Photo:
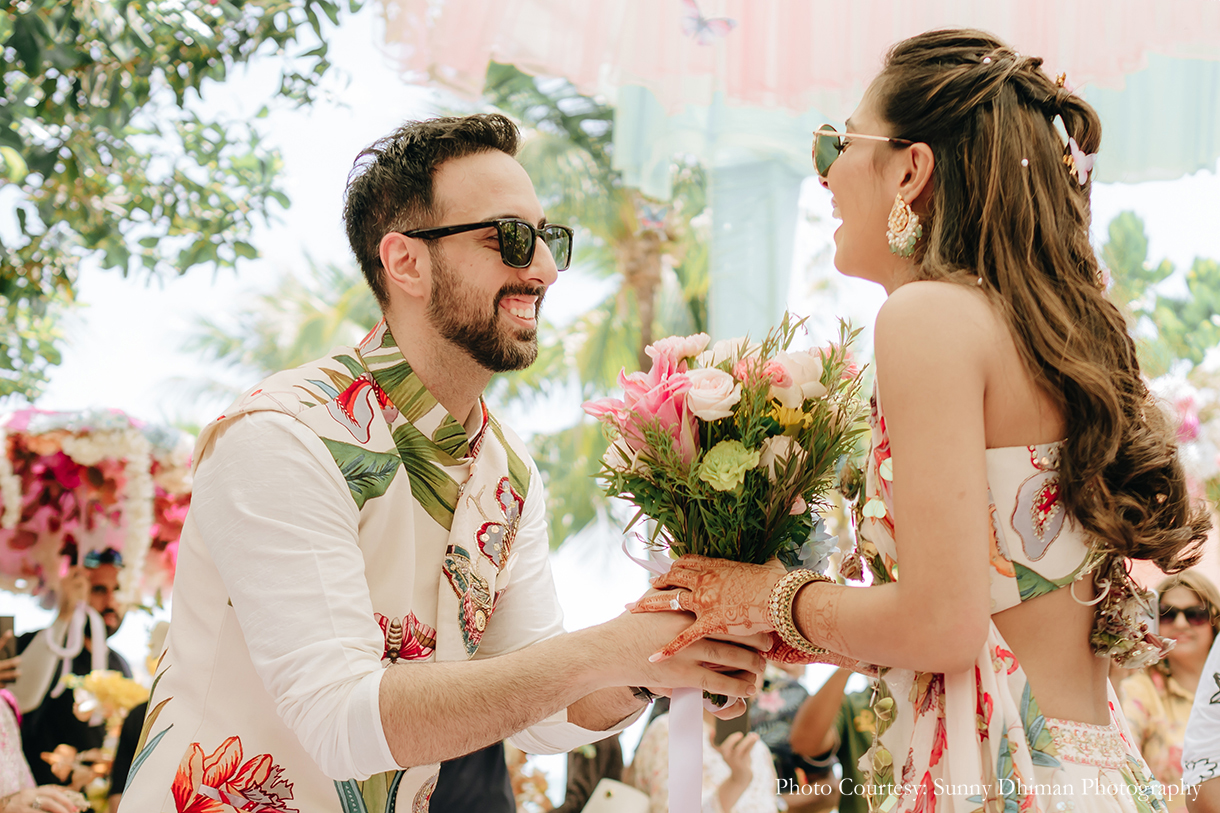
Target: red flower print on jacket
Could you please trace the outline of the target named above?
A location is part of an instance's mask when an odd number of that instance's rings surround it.
[[[397,410],[382,389],[372,379],[367,373],[357,379],[335,398],[327,403],[327,410],[334,419],[346,428],[359,443],[368,443],[371,436],[371,426],[375,415],[379,414],[389,423],[397,416]],[[373,408],[376,399],[377,409]]]
[[[292,784],[283,778],[283,768],[275,764],[270,754],[260,754],[244,763],[240,737],[233,736],[226,739],[211,755],[205,755],[200,743],[192,743],[180,763],[172,787],[177,813],[226,813],[230,810],[249,811],[253,813],[299,813],[296,808],[288,807],[287,802],[293,798]]]

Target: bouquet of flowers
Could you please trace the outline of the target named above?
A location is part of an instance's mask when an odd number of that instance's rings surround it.
[[[841,322],[838,342],[810,350],[789,349],[803,321],[786,316],[759,344],[744,338],[719,341],[709,349],[707,334],[662,339],[645,349],[654,362],[648,373],[620,374],[624,397],[587,402],[583,409],[602,422],[611,442],[600,473],[608,495],[625,499],[639,508],[628,528],[645,518],[656,521],[648,540],[653,548],[666,548],[674,555],[696,554],[758,564],[777,557],[787,566],[824,570],[836,540],[826,533],[817,509],[825,507],[842,462],[854,452],[857,437],[864,431],[860,371],[852,361],[850,345],[859,331]]]
[[[661,339],[645,349],[653,362],[650,371],[620,375],[624,396],[585,403],[585,411],[602,421],[610,442],[600,474],[608,495],[625,499],[639,508],[628,529],[645,517],[655,522],[648,540],[651,547],[677,556],[695,554],[757,564],[777,558],[787,566],[824,570],[836,540],[826,533],[817,509],[825,507],[842,462],[851,456],[862,431],[861,372],[852,362],[849,347],[858,332],[841,322],[838,342],[822,348],[794,351],[791,344],[803,322],[786,316],[759,344],[744,338],[717,342],[709,351],[707,334]],[[702,693],[698,688],[674,690],[670,710],[670,810],[689,813],[699,810],[701,777]],[[708,697],[721,708],[728,698]]]

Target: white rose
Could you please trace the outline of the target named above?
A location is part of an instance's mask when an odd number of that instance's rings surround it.
[[[800,351],[792,353],[782,352],[776,355],[774,361],[785,369],[792,381],[791,386],[785,387],[772,386],[769,396],[776,399],[786,408],[799,409],[807,399],[824,397],[828,390],[820,383],[823,367],[822,357],[819,351]]]
[[[686,393],[686,402],[691,413],[701,420],[710,421],[731,416],[733,407],[741,400],[741,385],[735,381],[732,375],[714,367],[689,370],[686,375],[690,381],[690,387]]]
[[[748,344],[745,337],[721,340],[713,344],[711,348],[699,354],[697,360],[700,367],[705,368],[715,367],[727,361],[735,362],[741,358],[749,357],[757,353],[761,347],[759,343]]]
[[[650,470],[646,463],[642,460],[640,451],[632,449],[624,440],[620,439],[612,443],[603,457],[604,463],[611,469],[623,474],[636,473],[646,477],[650,477]]]
[[[803,461],[805,457],[805,451],[790,437],[786,435],[779,435],[765,439],[761,447],[758,467],[767,471],[770,482],[775,483],[777,475],[777,465],[787,466],[790,459],[794,457],[799,461]]]

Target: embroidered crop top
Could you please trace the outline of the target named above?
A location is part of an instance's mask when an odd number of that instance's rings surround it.
[[[1083,568],[1090,549],[1085,535],[1073,518],[1068,516],[1060,497],[1058,473],[1059,442],[1038,445],[993,448],[985,450],[990,502],[991,530],[989,546],[991,610],[994,614],[1071,584]],[[860,522],[861,554],[871,566],[876,581],[894,581],[897,576],[897,552],[895,543],[892,498],[892,464],[885,420],[875,395],[871,400],[872,447],[867,461],[865,490]]]

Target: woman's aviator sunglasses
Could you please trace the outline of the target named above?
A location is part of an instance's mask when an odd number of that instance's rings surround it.
[[[538,228],[523,220],[512,218],[503,218],[482,222],[400,232],[409,237],[431,240],[478,229],[496,227],[500,254],[504,263],[513,268],[528,268],[532,263],[538,238],[543,240],[550,252],[559,271],[566,270],[570,265],[572,249],[573,233],[569,227],[555,224],[548,224]]]
[[[844,138],[853,139],[863,139],[907,145],[916,143],[906,139],[854,133],[840,133],[831,124],[824,124],[815,131],[812,151],[813,161],[819,177],[826,177],[831,166],[840,155],[845,146]]]
[[[1167,626],[1175,622],[1179,614],[1183,616],[1188,624],[1192,626],[1201,626],[1210,622],[1210,613],[1207,607],[1197,605],[1183,608],[1167,606],[1159,607],[1160,624]]]

